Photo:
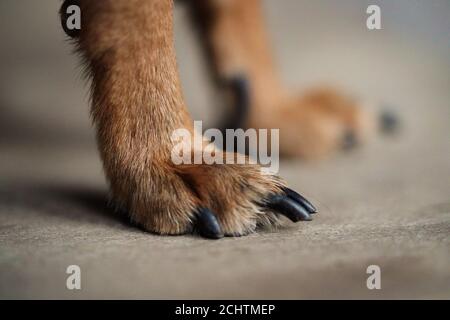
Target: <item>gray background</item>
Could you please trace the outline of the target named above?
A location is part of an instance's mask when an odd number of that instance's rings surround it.
[[[281,174],[291,185],[317,203],[321,212],[312,223],[295,225],[276,232],[263,232],[247,237],[210,242],[192,236],[162,237],[144,233],[111,214],[105,206],[106,188],[89,119],[88,87],[80,76],[80,68],[59,26],[57,0],[1,0],[0,9],[0,298],[450,298],[450,256],[449,252],[450,214],[450,73],[450,3],[446,0],[420,1],[331,1],[267,0],[265,6],[269,29],[281,74],[288,85],[301,91],[319,84],[332,84],[360,97],[387,103],[401,115],[403,126],[398,136],[377,139],[365,148],[318,163],[287,161],[281,162]],[[183,7],[176,7],[176,45],[184,92],[194,118],[204,120],[211,125],[220,120],[220,104],[207,76],[198,42]],[[71,264],[81,265],[82,273],[82,291],[65,290],[65,268]],[[365,26],[366,9],[369,4],[381,5],[383,31],[368,31]],[[370,263],[382,268],[382,291],[367,291],[365,270]]]

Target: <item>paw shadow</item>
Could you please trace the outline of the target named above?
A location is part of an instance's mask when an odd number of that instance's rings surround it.
[[[127,215],[114,209],[109,200],[107,188],[80,185],[58,184],[31,184],[26,185],[9,185],[0,189],[0,211],[26,216],[34,215],[43,218],[54,218],[79,222],[92,223],[120,227],[134,227]]]

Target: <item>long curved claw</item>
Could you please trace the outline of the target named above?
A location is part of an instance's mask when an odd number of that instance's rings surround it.
[[[296,202],[307,210],[309,214],[313,214],[317,213],[317,210],[315,206],[309,201],[301,195],[295,191],[287,187],[283,189],[283,190],[287,196]]]
[[[221,239],[224,235],[222,231],[218,221],[214,213],[212,213],[209,209],[205,208],[199,208],[196,214],[197,219],[196,226],[201,236],[210,239]]]
[[[399,125],[399,121],[400,122],[398,117],[395,113],[387,109],[382,111],[379,117],[380,127],[381,131],[384,133],[389,134],[393,133],[398,130]]]
[[[303,221],[311,221],[312,218],[306,209],[288,196],[280,195],[274,195],[266,204],[266,206],[271,209],[274,210],[290,219],[290,220],[294,222]]]

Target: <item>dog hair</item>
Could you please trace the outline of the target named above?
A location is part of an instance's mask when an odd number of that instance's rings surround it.
[[[254,232],[258,226],[277,226],[283,224],[287,217],[294,222],[311,220],[311,215],[317,211],[306,199],[287,187],[284,181],[276,176],[262,174],[258,165],[175,165],[171,162],[172,132],[179,128],[194,129],[181,89],[173,41],[173,0],[65,0],[63,8],[76,2],[82,13],[82,28],[73,38],[91,80],[91,111],[96,130],[97,143],[114,202],[128,213],[131,219],[148,231],[168,235],[189,233],[195,230],[205,237],[239,236]],[[241,92],[242,109],[246,108],[234,125],[257,128],[279,128],[281,135],[281,153],[288,156],[319,157],[341,147],[343,140],[350,132],[354,139],[362,139],[372,120],[357,106],[356,102],[330,89],[312,91],[304,96],[297,96],[286,90],[275,68],[264,24],[260,0],[198,0],[190,2],[199,23],[217,78],[234,84]],[[64,20],[65,11],[60,11]]]

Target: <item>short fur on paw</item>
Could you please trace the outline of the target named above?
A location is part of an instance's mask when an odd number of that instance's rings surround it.
[[[247,127],[276,128],[280,129],[280,153],[285,156],[301,157],[307,159],[315,159],[324,157],[338,150],[349,149],[366,141],[374,134],[376,123],[376,118],[372,112],[362,106],[355,100],[339,93],[335,90],[326,88],[311,90],[299,97],[289,97],[278,101],[275,105],[263,107],[265,112],[261,112],[261,107],[255,108],[255,111],[249,118]]]
[[[157,233],[174,235],[195,232],[207,238],[217,239],[226,236],[242,236],[252,233],[259,227],[278,226],[282,224],[281,216],[285,216],[294,222],[311,220],[311,216],[318,210],[306,199],[294,191],[286,187],[283,181],[275,176],[262,174],[259,166],[255,165],[181,165],[179,166],[169,166],[169,171],[156,175],[152,182],[142,186],[132,194],[128,202],[131,219],[149,231]],[[160,184],[155,191],[155,182],[159,177]]]

